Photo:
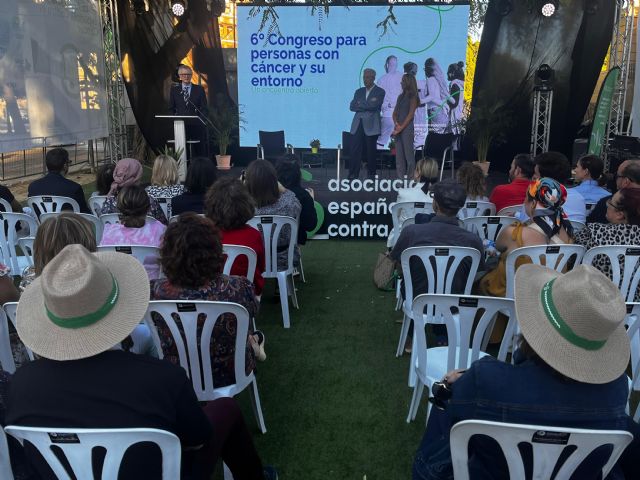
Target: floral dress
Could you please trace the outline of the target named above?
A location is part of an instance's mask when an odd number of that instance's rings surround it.
[[[173,285],[166,279],[151,280],[151,300],[183,300],[224,301],[238,303],[247,309],[250,317],[255,317],[258,309],[258,302],[254,294],[254,286],[247,278],[221,274],[200,288],[185,288]],[[232,314],[225,314],[215,325],[211,338],[210,353],[212,362],[213,378],[214,387],[219,388],[235,383],[234,365],[235,343],[237,326],[235,318]],[[159,335],[164,358],[179,365],[178,351],[168,326],[157,313],[153,318]],[[245,369],[247,374],[255,369],[255,356],[252,348],[247,340],[246,344]],[[198,332],[200,333],[206,319],[206,315],[202,314],[198,318]],[[171,316],[180,325],[180,315],[176,313]],[[253,333],[250,325],[249,336]]]

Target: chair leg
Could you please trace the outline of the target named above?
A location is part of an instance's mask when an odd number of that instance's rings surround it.
[[[424,385],[421,380],[417,380],[416,384],[414,387],[412,398],[407,419],[407,423],[409,423],[414,420],[415,420],[420,403],[423,393],[424,389]]]
[[[404,351],[404,347],[408,333],[411,320],[405,313],[403,320],[403,322],[401,330],[400,337],[396,353],[396,357],[401,357]]]
[[[224,462],[223,464],[224,480],[234,480],[234,478],[231,472],[228,467]]]
[[[283,322],[284,328],[290,328],[290,321],[288,299],[288,294],[286,274],[282,273],[278,273],[277,277],[279,290],[280,299],[281,307],[283,318]]]
[[[265,434],[267,430],[266,431],[266,427],[263,416],[257,384],[256,378],[254,376],[252,383],[252,387],[250,390],[251,400],[253,411],[259,427],[262,433]]]
[[[298,270],[299,270],[302,283],[306,283],[306,280],[303,266],[302,259],[300,256],[299,262],[299,266]]]
[[[299,309],[299,307],[297,297],[297,293],[295,288],[294,279],[293,275],[288,275],[287,278],[288,287],[289,291],[288,292],[292,297],[293,306],[297,309]]]
[[[397,301],[396,302],[396,306],[395,311],[400,310],[400,309],[402,305],[402,298],[401,291],[402,279],[398,278],[396,282],[396,297]]]
[[[408,387],[414,387],[418,380],[416,372],[416,368],[415,368],[417,360],[416,343],[416,339],[415,334],[412,339],[412,350],[410,356],[410,366],[408,382]]]

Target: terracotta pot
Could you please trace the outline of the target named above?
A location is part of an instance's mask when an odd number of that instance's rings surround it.
[[[483,172],[483,173],[485,177],[488,176],[488,172],[490,167],[490,163],[492,163],[487,161],[484,162],[474,161],[473,164],[479,166]]]
[[[229,170],[231,167],[231,155],[216,155],[217,168],[221,170]]]

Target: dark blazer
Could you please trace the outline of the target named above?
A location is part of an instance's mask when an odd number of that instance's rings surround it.
[[[350,110],[355,112],[350,131],[351,135],[355,135],[361,120],[365,136],[378,136],[381,132],[381,125],[380,116],[381,108],[385,95],[385,91],[381,88],[374,84],[368,98],[366,96],[366,87],[361,87],[355,91],[354,96],[350,104]]]
[[[170,104],[169,109],[171,114],[176,115],[196,115],[200,116],[193,105],[205,116],[208,116],[208,104],[206,94],[203,87],[195,84],[191,84],[191,89],[189,99],[189,103],[185,102],[182,92],[182,88],[181,84],[171,87],[170,94]]]
[[[81,185],[64,177],[61,173],[53,172],[49,172],[46,176],[31,183],[28,188],[28,196],[45,196],[49,195],[70,197],[78,202],[82,213],[92,213],[88,207],[85,199],[84,192]]]

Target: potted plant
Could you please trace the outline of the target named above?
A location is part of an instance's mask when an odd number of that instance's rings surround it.
[[[471,115],[465,123],[465,129],[472,139],[477,151],[477,161],[472,162],[481,168],[486,177],[491,163],[487,160],[489,149],[506,141],[506,135],[512,123],[512,116],[510,111],[504,101],[499,100],[492,104],[488,103],[479,98],[471,107]]]
[[[238,137],[238,129],[242,121],[238,107],[225,95],[218,93],[215,98],[214,105],[210,112],[209,116],[212,126],[211,133],[214,143],[218,146],[219,154],[216,155],[217,167],[219,169],[227,170],[231,168],[231,155],[227,155],[227,149]]]
[[[395,155],[396,153],[396,146],[395,139],[393,138],[391,138],[388,145],[390,152],[391,155]]]
[[[312,141],[311,139],[310,145],[312,153],[314,154],[318,153],[318,151],[321,145],[320,142],[321,141],[317,139],[313,139]]]

